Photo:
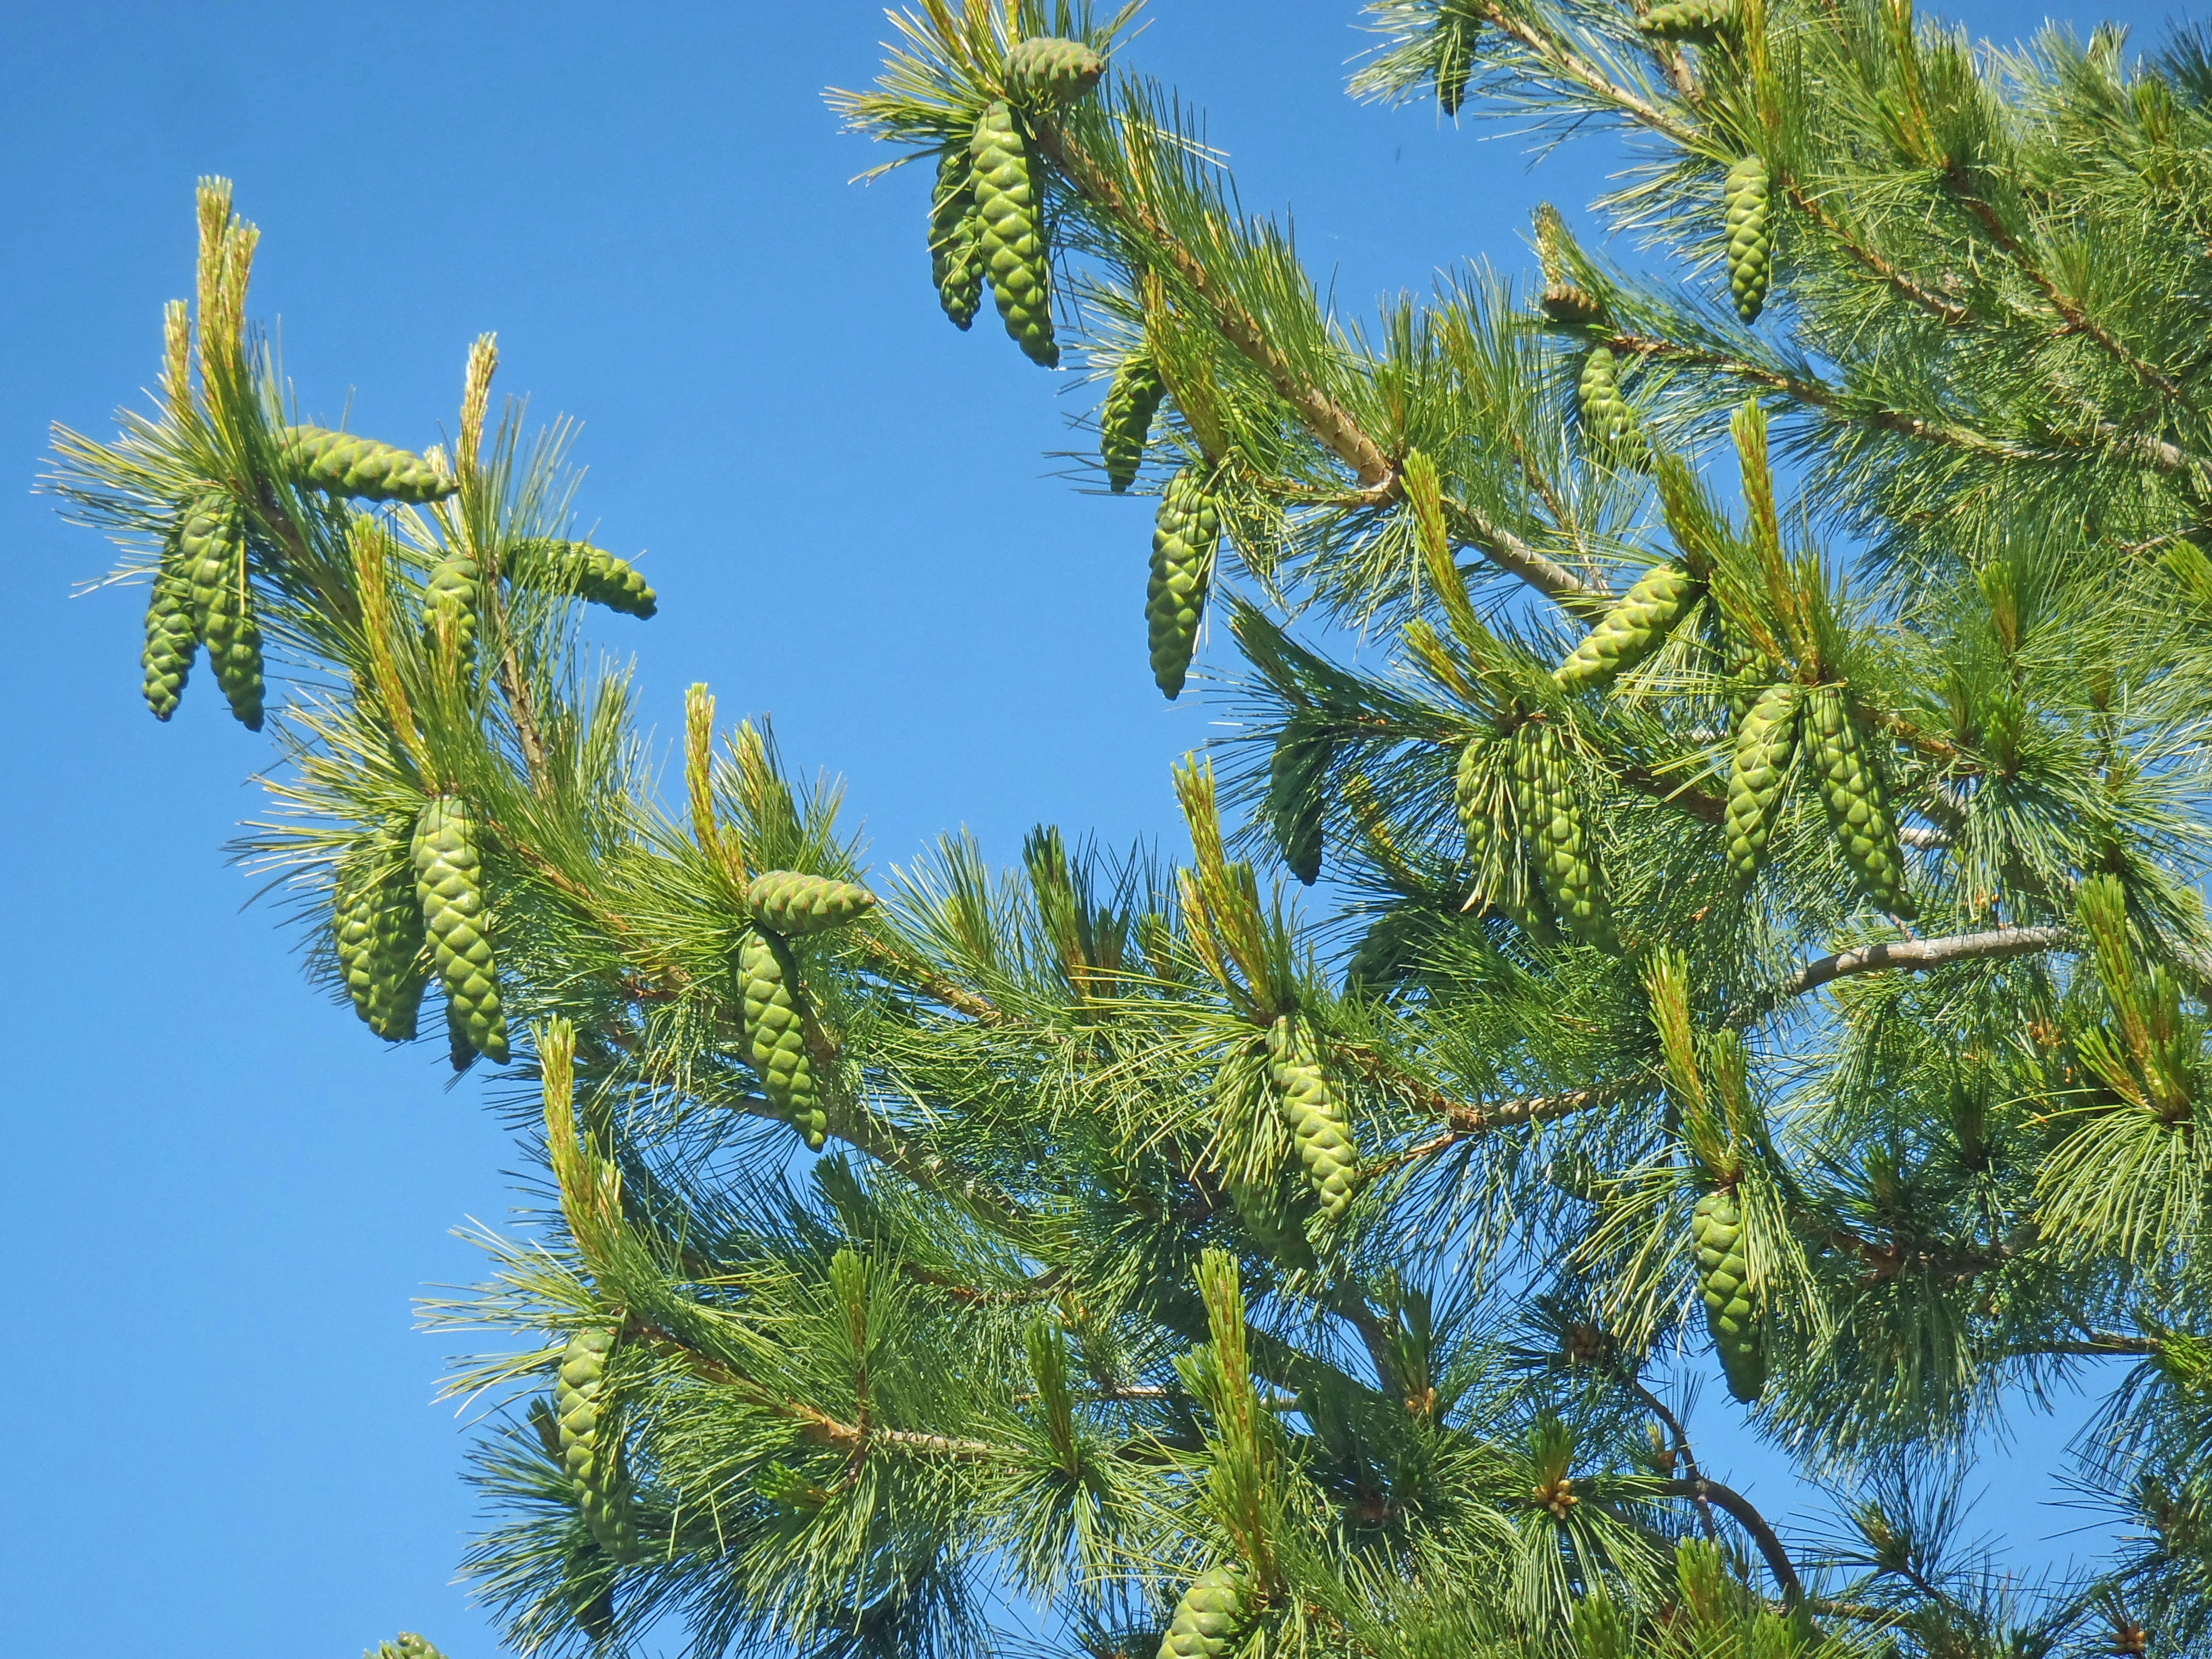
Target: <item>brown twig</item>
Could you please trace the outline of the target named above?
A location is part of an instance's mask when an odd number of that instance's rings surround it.
[[[1917,281],[1851,235],[1817,198],[1807,194],[1794,178],[1785,184],[1786,192],[1792,204],[1847,250],[1863,266],[1901,295],[1951,326],[1962,326],[1973,321],[1971,310]]]
[[[1960,961],[1998,959],[2063,947],[2072,938],[2068,929],[2057,926],[2008,928],[1936,939],[1879,942],[1835,953],[1811,963],[1761,994],[1761,1000],[1768,1008],[1844,976],[1882,971],[1928,971]]]
[[[1748,1533],[1762,1555],[1780,1590],[1786,1608],[1794,1608],[1803,1598],[1803,1588],[1789,1558],[1771,1526],[1748,1500],[1723,1483],[1704,1477],[1668,1481],[1661,1486],[1662,1494],[1717,1504]]]

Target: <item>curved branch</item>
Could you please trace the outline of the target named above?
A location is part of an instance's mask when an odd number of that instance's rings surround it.
[[[1716,1504],[1744,1528],[1757,1546],[1782,1593],[1784,1607],[1793,1608],[1803,1600],[1803,1588],[1788,1556],[1771,1526],[1749,1501],[1724,1484],[1703,1477],[1664,1482],[1659,1489],[1663,1495]]]

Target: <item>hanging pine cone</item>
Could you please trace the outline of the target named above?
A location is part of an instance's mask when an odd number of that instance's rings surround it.
[[[601,1552],[594,1546],[583,1546],[571,1552],[565,1563],[562,1583],[563,1599],[575,1624],[596,1646],[612,1642],[617,1628],[614,1599],[615,1577]]]
[[[1050,36],[1033,36],[1019,41],[1010,49],[1005,60],[1004,80],[1010,96],[1045,112],[1073,101],[1092,91],[1104,74],[1105,62],[1100,53],[1083,41]]]
[[[1164,385],[1149,348],[1140,345],[1126,355],[1115,369],[1101,415],[1101,453],[1110,490],[1116,495],[1126,491],[1139,471],[1156,412],[1164,395]]]
[[[756,927],[748,931],[739,948],[737,969],[748,1057],[770,1105],[801,1134],[810,1149],[818,1150],[826,1138],[827,1119],[820,1106],[817,1084],[805,1036],[798,966],[781,939]]]
[[[1516,732],[1509,753],[1509,774],[1515,818],[1522,844],[1534,848],[1536,828],[1545,812],[1544,771],[1541,754],[1532,727],[1525,726]],[[1494,897],[1498,908],[1533,941],[1547,948],[1559,942],[1559,927],[1540,880],[1532,878],[1519,884],[1519,899],[1514,898],[1515,886],[1510,880]]]
[[[444,649],[443,640],[451,638],[464,665],[473,661],[480,595],[480,574],[477,562],[464,552],[451,551],[430,569],[425,581],[422,610],[422,629],[425,641],[434,652]]]
[[[1553,674],[1553,682],[1564,686],[1606,682],[1650,656],[1703,592],[1703,586],[1681,566],[1667,562],[1650,568],[1577,646]]]
[[[1060,356],[1051,315],[1049,258],[1027,135],[1012,106],[1002,100],[991,105],[979,121],[973,136],[971,185],[978,217],[978,246],[1000,313],[1010,336],[1035,363],[1056,368]]]
[[[941,152],[931,202],[929,236],[933,282],[945,314],[962,331],[969,330],[979,307],[985,276],[971,178],[973,164],[969,142],[950,143]]]
[[[279,444],[280,462],[300,486],[345,496],[368,500],[428,502],[453,495],[458,486],[448,474],[422,456],[367,439],[307,425],[285,428]]]
[[[1909,920],[1916,912],[1906,886],[1901,851],[1895,824],[1857,724],[1850,713],[1842,686],[1815,687],[1808,696],[1807,721],[1816,778],[1828,818],[1845,861],[1870,899],[1893,915]]]
[[[1638,25],[1647,33],[1659,39],[1709,43],[1733,32],[1737,23],[1735,0],[1666,0],[1651,7]]]
[[[1533,809],[1522,825],[1533,854],[1538,884],[1552,912],[1578,940],[1607,951],[1618,950],[1595,846],[1583,817],[1576,778],[1556,732],[1550,726],[1531,721],[1516,732],[1515,778]]]
[[[1283,1015],[1275,1019],[1268,1036],[1270,1079],[1311,1188],[1324,1215],[1333,1222],[1341,1217],[1351,1201],[1358,1159],[1346,1104],[1330,1082],[1311,1029],[1297,1015]]]
[[[1539,303],[1547,317],[1555,322],[1571,326],[1589,326],[1603,320],[1603,307],[1595,296],[1575,283],[1562,280],[1547,283]]]
[[[1747,883],[1754,877],[1767,843],[1799,739],[1800,689],[1793,683],[1784,682],[1766,687],[1744,716],[1735,738],[1726,796],[1726,835],[1728,855],[1739,879]]]
[[[615,1346],[616,1333],[604,1328],[586,1328],[574,1334],[562,1357],[553,1401],[562,1461],[578,1508],[600,1548],[615,1561],[627,1565],[637,1559],[638,1547],[629,1492],[621,1468],[622,1450],[613,1400],[607,1391],[605,1372]]]
[[[1471,32],[1479,25],[1449,8],[1437,21],[1437,57],[1435,80],[1439,107],[1446,118],[1455,117],[1463,104],[1471,77],[1473,61]]]
[[[1741,319],[1747,325],[1756,320],[1763,308],[1771,281],[1774,226],[1769,167],[1761,155],[1747,155],[1731,167],[1726,177],[1723,193],[1729,280],[1732,301]]]
[[[210,664],[235,717],[251,731],[261,729],[264,689],[260,632],[253,613],[251,586],[247,579],[244,532],[234,504],[225,492],[215,491],[201,495],[186,513],[179,538],[180,562],[190,585],[191,601],[199,636],[207,647]]]
[[[762,872],[750,885],[746,900],[754,921],[786,939],[823,932],[853,922],[876,904],[875,896],[861,886],[832,878],[786,871]]]
[[[1479,881],[1496,836],[1496,825],[1492,814],[1492,801],[1484,787],[1490,745],[1480,738],[1468,741],[1462,750],[1455,770],[1455,806],[1465,837],[1467,857]]]
[[[1316,1261],[1294,1206],[1281,1182],[1247,1182],[1232,1171],[1224,1170],[1221,1183],[1244,1231],[1270,1259],[1285,1267],[1311,1271]]]
[[[411,1040],[416,1035],[418,1009],[427,979],[420,960],[424,930],[422,908],[415,896],[412,872],[393,858],[397,848],[387,841],[383,846],[373,844],[361,856],[366,866],[343,877],[336,889],[333,921],[334,941],[342,981],[358,1015],[377,1036],[393,1042]]]
[[[482,860],[475,827],[461,799],[442,795],[426,801],[416,823],[411,848],[416,896],[432,948],[434,961],[451,1006],[453,1030],[465,1036],[470,1049],[501,1065],[508,1060],[508,1044],[495,960],[488,935]]]
[[[1577,384],[1578,404],[1585,449],[1592,457],[1613,465],[1631,465],[1639,459],[1642,445],[1632,411],[1619,389],[1617,361],[1608,347],[1594,348],[1586,357]]]
[[[1286,725],[1274,746],[1263,811],[1290,871],[1302,884],[1311,885],[1317,880],[1322,860],[1326,817],[1324,791],[1333,747],[1327,739],[1295,720]]]
[[[548,538],[528,538],[515,544],[507,551],[503,568],[516,587],[568,592],[579,599],[641,619],[651,619],[657,613],[657,595],[632,565],[606,550],[583,542]]]
[[[1220,516],[1216,498],[1205,484],[1202,469],[1187,465],[1170,480],[1156,515],[1146,605],[1149,652],[1156,684],[1171,702],[1182,689],[1195,647],[1220,532]]]
[[[149,593],[142,653],[143,691],[149,708],[157,719],[167,722],[176,710],[198,648],[191,585],[181,546],[181,526],[168,538]]]
[[[1741,1403],[1755,1403],[1763,1391],[1765,1369],[1760,1321],[1743,1245],[1743,1228],[1736,1200],[1731,1192],[1717,1189],[1703,1195],[1693,1210],[1692,1229],[1700,1291],[1708,1323],[1731,1395]]]
[[[1192,1581],[1177,1602],[1170,1626],[1158,1650],[1157,1659],[1225,1659],[1246,1617],[1247,1589],[1243,1575],[1235,1566],[1224,1565],[1208,1570]]]

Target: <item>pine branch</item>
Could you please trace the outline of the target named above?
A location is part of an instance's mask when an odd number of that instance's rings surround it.
[[[1927,972],[1957,962],[1999,959],[2067,947],[2074,939],[2070,929],[2058,927],[2011,927],[1936,939],[1884,941],[1838,952],[1807,965],[1801,972],[1761,993],[1756,1002],[1762,1012],[1844,976],[1885,971]]]
[[[1662,1495],[1690,1498],[1718,1505],[1748,1532],[1780,1589],[1785,1608],[1794,1608],[1805,1599],[1802,1586],[1787,1553],[1771,1525],[1751,1503],[1728,1486],[1708,1478],[1675,1480],[1660,1484],[1658,1490]]]

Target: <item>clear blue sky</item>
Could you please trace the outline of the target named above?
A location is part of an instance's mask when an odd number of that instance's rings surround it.
[[[471,1084],[447,1091],[441,1044],[392,1054],[305,990],[266,909],[218,849],[259,794],[242,783],[269,756],[198,683],[170,728],[139,702],[136,594],[68,595],[109,562],[104,544],[26,493],[53,419],[98,434],[155,374],[160,304],[190,289],[194,177],[223,173],[264,236],[254,289],[308,411],[414,447],[450,428],[468,341],[497,330],[504,389],[582,419],[583,514],[659,586],[661,616],[600,630],[637,661],[644,707],[673,731],[689,682],[709,680],[726,714],[769,709],[793,758],[842,772],[885,861],[963,822],[1001,857],[1041,818],[1121,840],[1175,830],[1167,766],[1209,731],[1203,696],[1161,704],[1139,643],[1148,504],[1080,496],[1048,475],[1090,392],[1064,393],[984,322],[963,337],[939,319],[926,277],[919,175],[849,186],[879,155],[836,130],[819,91],[871,78],[884,24],[867,0],[387,8],[73,2],[7,9],[0,112],[9,198],[0,246],[0,449],[19,484],[0,496],[14,621],[0,669],[0,744],[15,769],[0,890],[11,937],[0,981],[20,1024],[6,1090],[8,1245],[15,1291],[0,1571],[8,1650],[95,1659],[337,1659],[404,1626],[423,1630],[454,1659],[489,1659],[498,1644],[452,1581],[473,1500],[457,1479],[464,1424],[430,1401],[442,1350],[412,1329],[411,1297],[477,1267],[448,1228],[503,1217],[514,1158]],[[1612,159],[1595,144],[1529,170],[1514,139],[1346,100],[1353,0],[1162,0],[1131,58],[1206,105],[1249,204],[1296,208],[1300,246],[1352,307],[1477,255],[1519,269],[1534,201],[1585,202]],[[2069,1522],[2021,1509],[2052,1430],[2021,1467],[1985,1471],[2029,1553]],[[2043,9],[1981,0],[1948,14],[2011,38]],[[2148,34],[2175,7],[2133,0],[2103,9]]]

